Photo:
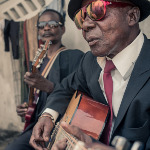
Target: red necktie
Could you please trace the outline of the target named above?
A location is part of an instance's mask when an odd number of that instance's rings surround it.
[[[115,66],[111,60],[106,60],[106,65],[105,65],[103,77],[104,85],[105,92],[107,99],[110,109],[110,117],[109,117],[106,125],[103,132],[102,142],[108,145],[109,144],[109,140],[110,134],[112,123],[113,117],[112,102],[113,85],[113,83],[111,73],[112,70],[115,69]]]

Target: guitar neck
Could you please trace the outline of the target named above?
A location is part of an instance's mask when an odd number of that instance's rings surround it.
[[[31,87],[29,89],[29,98],[28,105],[31,106],[32,106],[34,99],[34,89],[35,88]],[[34,66],[32,66],[32,73],[35,73],[36,71],[36,67]]]
[[[43,46],[42,44],[36,53],[36,55],[33,61],[32,66],[32,73],[36,73],[36,69],[40,67],[41,63],[42,63],[44,58],[46,55],[46,53],[50,45],[51,44],[53,43],[49,40],[47,40]],[[29,106],[32,106],[35,96],[34,95],[34,88],[32,87],[30,87],[29,92],[29,103],[28,101]]]
[[[28,105],[31,106],[32,106],[34,99],[34,88],[30,87],[29,92],[29,98]]]
[[[29,91],[28,104],[29,106],[27,112],[25,116],[25,123],[24,130],[26,129],[31,122],[32,114],[33,116],[36,106],[36,105],[39,99],[38,93],[35,93],[35,89],[34,88],[30,86]],[[39,68],[42,63],[44,58],[46,57],[46,53],[49,48],[50,44],[51,44],[53,43],[49,40],[47,40],[44,45],[40,45],[40,47],[37,51],[33,61],[32,64],[32,73],[36,73],[37,68]]]

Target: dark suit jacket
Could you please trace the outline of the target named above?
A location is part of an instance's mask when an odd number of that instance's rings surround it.
[[[150,149],[150,42],[145,36],[145,40],[140,54],[136,62],[128,84],[124,94],[117,118],[116,118],[112,134],[111,140],[117,135],[123,136],[132,142],[139,140],[145,144],[145,148],[146,150]],[[77,89],[88,94],[90,96],[97,101],[98,101],[107,105],[107,103],[105,99],[101,89],[99,85],[98,80],[101,70],[98,64],[95,56],[93,56],[91,52],[87,52],[84,56],[80,64],[78,69],[75,73],[68,76],[68,78],[64,79],[60,85],[57,85],[53,93],[48,97],[46,107],[53,109],[57,111],[62,115],[63,115],[71,98],[72,95],[75,91]]]
[[[60,53],[57,57],[47,77],[47,79],[53,82],[55,86],[58,82],[59,84],[63,79],[76,70],[84,53],[82,51],[75,49],[73,50],[68,50],[60,52]],[[30,129],[34,126],[38,119],[39,115],[41,112],[46,103],[47,97],[50,95],[45,92],[42,92],[41,90],[39,98],[39,102],[38,103],[34,114],[31,120],[31,124],[27,127],[25,131],[29,130]]]

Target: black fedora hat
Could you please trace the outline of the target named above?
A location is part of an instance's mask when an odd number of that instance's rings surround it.
[[[146,0],[128,0],[131,2],[135,5],[139,7],[141,14],[140,21],[142,21],[147,18],[150,14],[150,1]],[[68,7],[68,13],[71,19],[73,20],[75,12],[81,8],[82,0],[70,0]],[[118,1],[116,0],[107,0],[110,1]],[[122,1],[124,0],[120,0]]]

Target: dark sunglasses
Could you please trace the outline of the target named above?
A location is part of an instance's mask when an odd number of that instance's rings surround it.
[[[56,28],[54,27],[62,26],[62,23],[60,22],[55,21],[51,20],[52,21],[43,22],[39,22],[37,25],[38,29],[45,29],[43,28],[47,25],[51,28]]]
[[[93,1],[88,4],[87,5],[83,7],[75,13],[74,20],[75,23],[78,29],[82,29],[83,27],[83,23],[86,17],[86,14],[91,20],[96,21],[101,20],[103,17],[104,19],[104,17],[106,13],[106,6],[109,5],[116,4],[120,4],[122,6],[134,5],[132,3],[128,2],[120,2],[122,1],[118,2],[119,1],[115,2],[112,2],[100,0],[96,0],[98,1]]]

